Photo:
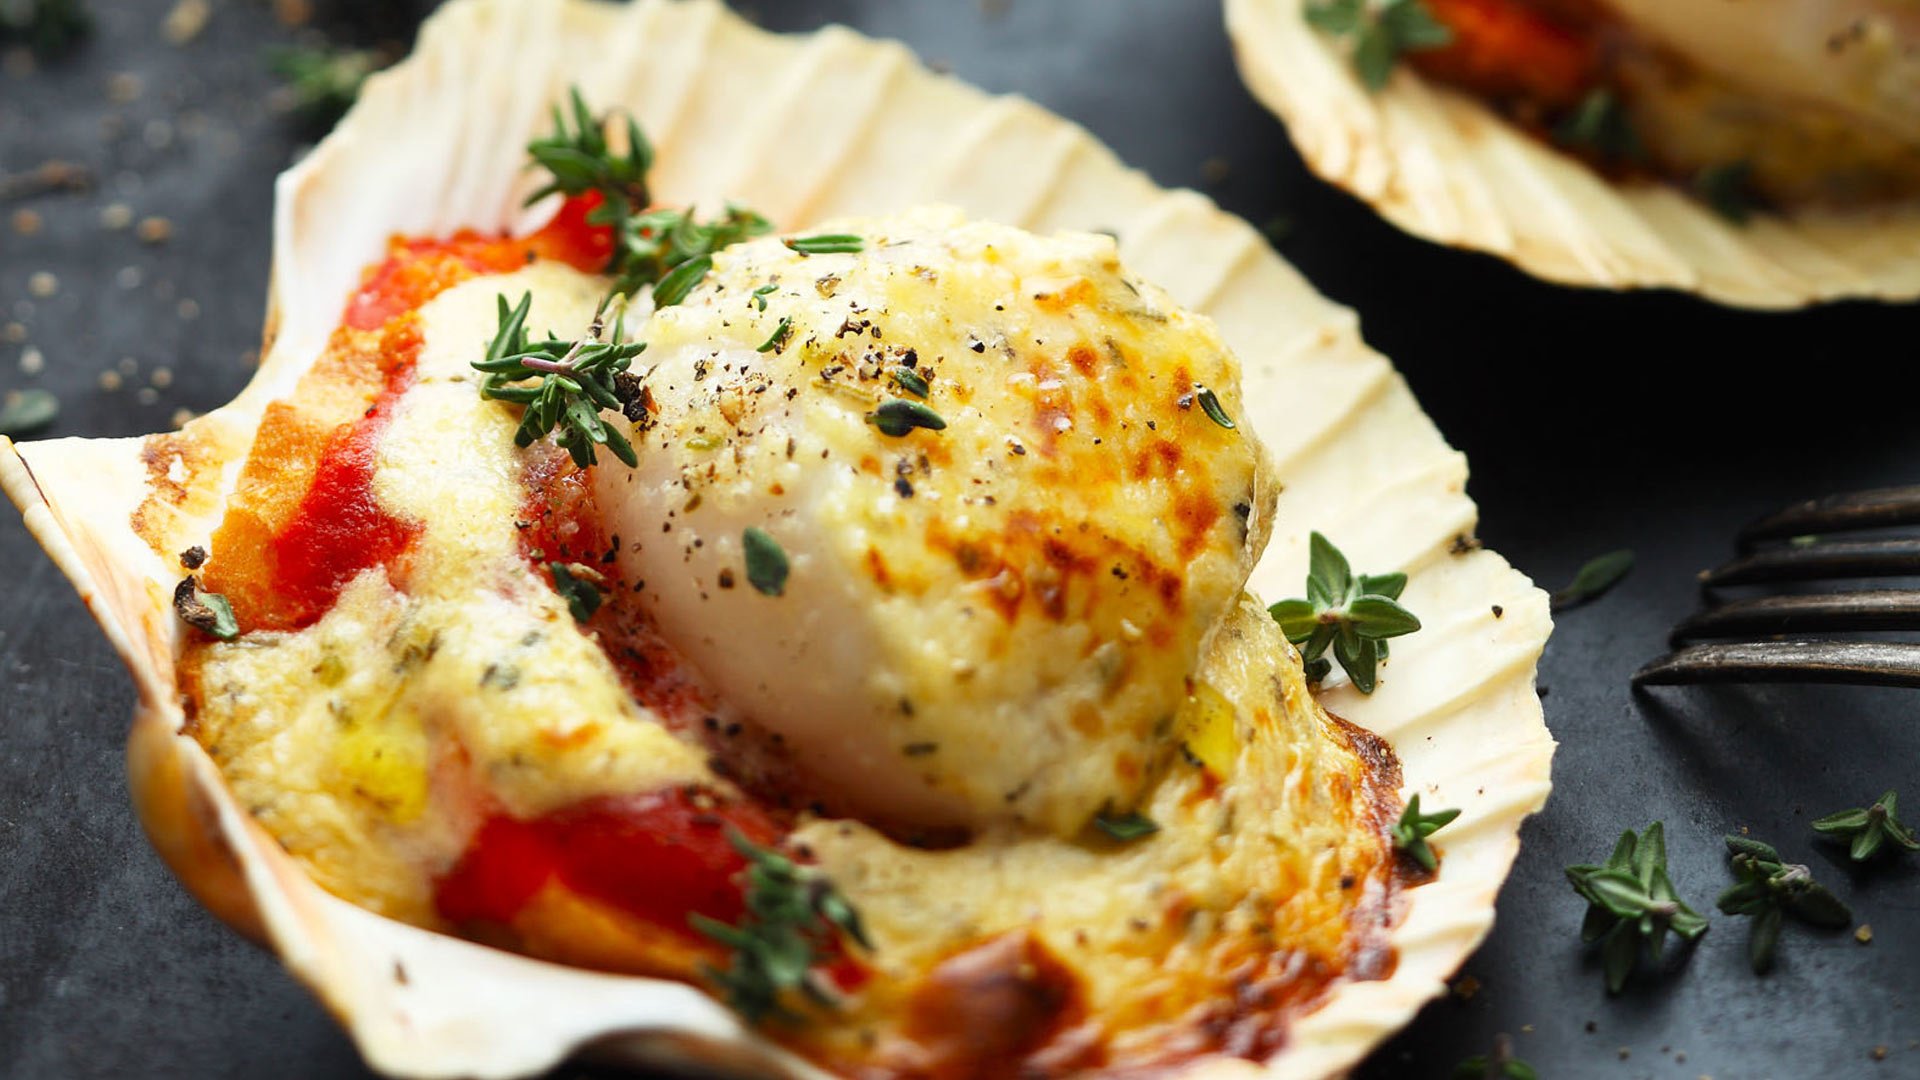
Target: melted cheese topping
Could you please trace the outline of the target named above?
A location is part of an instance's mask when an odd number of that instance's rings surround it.
[[[480,815],[492,805],[524,818],[599,795],[649,790],[708,775],[701,752],[671,735],[631,699],[601,648],[574,622],[564,602],[518,557],[516,525],[524,496],[513,409],[480,399],[470,361],[493,319],[496,296],[534,292],[533,325],[585,326],[605,283],[557,264],[541,263],[515,274],[476,279],[444,292],[421,310],[424,340],[415,384],[402,399],[380,448],[374,487],[386,510],[421,524],[422,533],[397,573],[404,593],[379,568],[363,573],[319,622],[298,633],[253,635],[234,646],[209,649],[197,671],[198,733],[246,806],[331,890],[397,917],[433,925],[432,879],[455,863]]]
[[[647,324],[657,416],[638,442],[643,470],[598,466],[603,515],[632,578],[590,624],[578,624],[524,550],[530,453],[512,446],[518,409],[481,399],[469,364],[493,330],[496,296],[532,292],[534,327],[583,327],[605,282],[546,262],[452,287],[421,309],[418,370],[379,441],[371,487],[381,511],[416,531],[401,556],[359,574],[311,625],[192,645],[181,666],[194,729],[247,809],[332,892],[402,920],[449,930],[434,895],[486,830],[614,797],[656,797],[696,818],[738,791],[739,757],[711,758],[695,734],[733,730],[732,694],[763,702],[707,645],[776,650],[796,631],[846,629],[849,670],[911,695],[913,714],[866,714],[833,737],[882,772],[841,779],[895,792],[932,789],[970,806],[972,780],[946,757],[896,778],[903,739],[925,736],[993,786],[1017,779],[1039,790],[1016,814],[979,813],[969,842],[939,852],[910,846],[861,821],[797,814],[787,845],[818,862],[863,916],[878,945],[843,1008],[775,1033],[827,1064],[883,1076],[1118,1068],[1217,1053],[1264,1057],[1334,978],[1380,978],[1397,870],[1385,833],[1399,774],[1383,745],[1327,716],[1308,693],[1297,656],[1240,582],[1265,535],[1259,452],[1247,432],[1223,429],[1181,398],[1202,381],[1238,412],[1234,365],[1207,325],[1121,275],[1105,240],[1035,238],[933,216],[864,225],[878,249],[870,256],[801,259],[769,243],[727,255],[690,303]],[[486,939],[548,957],[696,980],[724,956],[684,926],[649,923],[552,878]],[[630,628],[652,606],[669,643],[708,660],[715,695],[636,702]],[[866,419],[886,368],[912,348],[948,429],[882,437]],[[781,598],[720,584],[741,521],[765,521],[792,550],[791,585]],[[1161,831],[1126,845],[1079,828],[1086,812],[1121,801],[1150,815]],[[703,591],[740,602],[675,639],[673,606]],[[1089,572],[1048,582],[1046,544],[1055,537]],[[857,704],[872,688],[838,670],[827,693]],[[758,673],[773,691],[818,676],[799,666]],[[796,328],[784,351],[756,351],[783,317]],[[752,398],[752,371],[795,391]],[[832,333],[851,314],[883,332]],[[1131,777],[1116,766],[1127,753],[1152,766]],[[845,353],[837,390],[815,384]],[[1171,574],[1180,603],[1146,583]],[[891,588],[868,569],[871,551],[889,568]],[[776,277],[764,314],[750,296]],[[962,544],[978,545],[986,562],[957,559]]]
[[[822,226],[865,237],[866,253],[804,257],[772,238],[727,249],[687,301],[657,313],[644,329],[654,414],[636,436],[640,467],[597,470],[599,499],[629,577],[646,583],[640,598],[671,640],[750,718],[781,736],[814,781],[807,794],[829,808],[907,825],[977,825],[1011,817],[1071,836],[1100,810],[1129,810],[1167,757],[1166,729],[1206,641],[1240,589],[1264,540],[1273,494],[1252,432],[1218,425],[1195,400],[1209,387],[1229,414],[1239,411],[1237,368],[1210,324],[1122,274],[1111,239],[1088,235],[1045,238],[936,211],[899,219]],[[748,527],[766,530],[792,562],[783,596],[749,588],[741,540]],[[886,403],[931,408],[945,427],[888,435],[874,421]]]

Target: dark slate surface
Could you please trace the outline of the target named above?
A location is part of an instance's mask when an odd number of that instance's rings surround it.
[[[1896,691],[1779,688],[1668,692],[1636,702],[1625,679],[1697,600],[1693,573],[1723,558],[1738,523],[1787,499],[1920,477],[1915,310],[1849,305],[1794,315],[1742,314],[1667,295],[1620,297],[1550,289],[1485,258],[1443,251],[1406,238],[1305,173],[1278,127],[1239,87],[1215,6],[1206,0],[1025,0],[979,5],[947,0],[760,3],[763,19],[790,29],[836,20],[905,42],[986,88],[1018,91],[1084,124],[1163,183],[1197,186],[1258,225],[1282,216],[1293,226],[1278,246],[1328,294],[1359,309],[1368,339],[1395,358],[1443,431],[1471,457],[1485,540],[1545,583],[1563,582],[1588,555],[1627,545],[1641,564],[1616,593],[1564,617],[1540,669],[1549,721],[1561,743],[1553,804],[1530,824],[1490,942],[1465,967],[1479,989],[1435,1004],[1361,1070],[1364,1078],[1440,1076],[1505,1032],[1546,1077],[1920,1077],[1920,860],[1856,874],[1809,837],[1807,819],[1901,785],[1920,808],[1920,697]],[[164,428],[176,409],[209,410],[244,384],[263,306],[272,176],[293,158],[303,133],[270,108],[259,48],[291,37],[262,2],[220,2],[202,35],[177,47],[158,33],[168,2],[99,3],[101,32],[78,53],[26,73],[15,58],[0,75],[0,173],[63,157],[92,171],[93,190],[8,200],[0,217],[30,208],[44,224],[24,237],[0,219],[0,324],[17,322],[47,362],[43,375],[22,373],[22,344],[0,335],[0,390],[45,385],[65,402],[56,435],[131,435]],[[151,853],[129,812],[120,754],[132,688],[82,607],[10,513],[0,517],[0,1070],[6,1076],[338,1077],[363,1075],[351,1048],[302,988],[194,905]],[[1675,881],[1703,911],[1726,880],[1717,835],[1742,824],[1811,863],[1873,925],[1873,944],[1791,928],[1777,972],[1758,980],[1745,969],[1743,923],[1722,918],[1692,956],[1610,1001],[1576,939],[1581,910],[1560,876],[1563,863],[1602,858],[1620,829],[1666,819]],[[417,4],[321,3],[319,24],[360,40],[406,39]],[[103,206],[170,219],[172,239],[155,246],[99,224]],[[112,101],[114,74],[137,76],[137,98]],[[53,297],[29,296],[29,274],[57,275]],[[138,367],[116,390],[98,381],[126,358]]]

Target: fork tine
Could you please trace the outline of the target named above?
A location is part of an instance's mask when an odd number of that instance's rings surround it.
[[[1759,541],[1837,531],[1914,524],[1920,524],[1920,484],[1872,490],[1805,501],[1754,521],[1740,531],[1736,539],[1742,550],[1748,550]]]
[[[1876,642],[1821,642],[1724,643],[1686,646],[1641,668],[1631,679],[1636,686],[1713,682],[1802,682],[1847,683],[1920,688],[1920,644]]]
[[[1760,551],[1736,559],[1702,576],[1702,585],[1717,586],[1773,581],[1844,577],[1901,576],[1920,575],[1920,539],[1897,539],[1878,541],[1832,541]]]
[[[1816,631],[1920,629],[1920,590],[1862,590],[1843,593],[1775,596],[1734,600],[1690,616],[1675,627],[1670,642],[1675,646],[1696,638],[1739,636],[1743,637]]]

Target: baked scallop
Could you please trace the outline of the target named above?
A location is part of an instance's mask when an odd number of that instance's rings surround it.
[[[1227,0],[1228,20],[1243,75],[1258,97],[1281,117],[1309,166],[1416,236],[1500,256],[1551,282],[1607,288],[1675,287],[1740,307],[1785,308],[1851,297],[1899,301],[1920,296],[1920,19],[1899,0],[1721,2],[1705,0]]]
[[[756,1075],[1336,1074],[1432,997],[1484,933],[1523,818],[1545,798],[1550,749],[1531,679],[1548,626],[1544,596],[1472,539],[1463,470],[1388,366],[1249,229],[1193,195],[1162,193],[1064,121],[923,72],[900,50],[841,31],[777,38],[707,4],[463,1],[434,16],[413,59],[373,83],[343,127],[282,181],[263,369],[237,400],[168,436],[0,445],[0,479],[134,670],[141,698],[128,751],[135,802],[160,852],[212,911],[273,947],[340,1018],[376,1070],[405,1076],[526,1075],[577,1051]],[[1395,595],[1420,618],[1383,666],[1334,644],[1351,677],[1308,666],[1264,603],[1301,593],[1314,529],[1336,538],[1358,568],[1352,591]],[[625,189],[540,195],[524,154],[573,82],[587,101],[620,105],[655,142]],[[676,255],[635,285],[599,210],[627,192],[671,219]],[[1428,850],[1394,834],[1404,799],[1462,811]],[[512,86],[484,74],[519,56]]]

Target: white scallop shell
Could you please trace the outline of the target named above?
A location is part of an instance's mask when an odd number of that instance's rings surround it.
[[[1754,308],[1791,308],[1850,297],[1898,301],[1920,297],[1920,205],[1907,204],[1849,211],[1809,208],[1785,216],[1759,215],[1746,225],[1731,224],[1685,193],[1660,184],[1616,184],[1504,120],[1477,99],[1401,70],[1376,94],[1354,78],[1341,43],[1309,27],[1301,14],[1307,0],[1226,0],[1226,14],[1241,72],[1254,94],[1281,118],[1305,161],[1320,176],[1362,199],[1403,230],[1437,243],[1491,253],[1551,282],[1612,289],[1673,287],[1726,304]]]
[[[1532,682],[1550,623],[1545,595],[1491,551],[1454,549],[1476,526],[1463,458],[1445,444],[1388,361],[1361,343],[1354,314],[1322,298],[1248,226],[1195,193],[1162,191],[1079,128],[1019,98],[992,97],[921,67],[903,47],[835,28],[800,37],[763,33],[712,1],[643,0],[623,7],[586,0],[456,0],[430,19],[413,58],[370,81],[355,111],[308,159],[279,178],[266,359],[244,394],[143,458],[143,441],[68,439],[15,446],[0,437],[0,482],[132,669],[140,696],[129,747],[133,795],[152,839],[185,883],[219,916],[270,945],[338,1018],[376,1071],[404,1077],[520,1077],[579,1052],[637,1062],[693,1062],[747,1075],[819,1075],[739,1024],[732,1013],[687,985],[582,971],[512,955],[384,919],[322,892],[233,801],[202,747],[182,733],[172,665],[178,624],[168,601],[178,571],[133,533],[129,517],[150,491],[184,483],[156,511],[185,538],[209,535],[266,402],[286,393],[323,346],[362,267],[380,257],[390,234],[531,227],[522,147],[572,80],[595,102],[631,107],[659,145],[655,192],[668,203],[733,197],[794,228],[827,215],[881,213],[931,201],[1034,229],[1113,229],[1132,268],[1215,319],[1246,365],[1247,409],[1280,465],[1280,527],[1252,586],[1267,597],[1297,593],[1305,573],[1307,529],[1328,531],[1363,568],[1411,571],[1406,598],[1427,628],[1399,642],[1376,695],[1327,690],[1329,707],[1391,739],[1427,804],[1465,808],[1446,836],[1439,880],[1411,892],[1390,980],[1340,985],[1321,1008],[1297,1021],[1286,1049],[1265,1065],[1215,1061],[1194,1074],[1321,1078],[1347,1070],[1431,999],[1490,929],[1494,898],[1517,852],[1519,824],[1546,799],[1553,747]],[[194,446],[219,463],[200,474],[173,453]]]

